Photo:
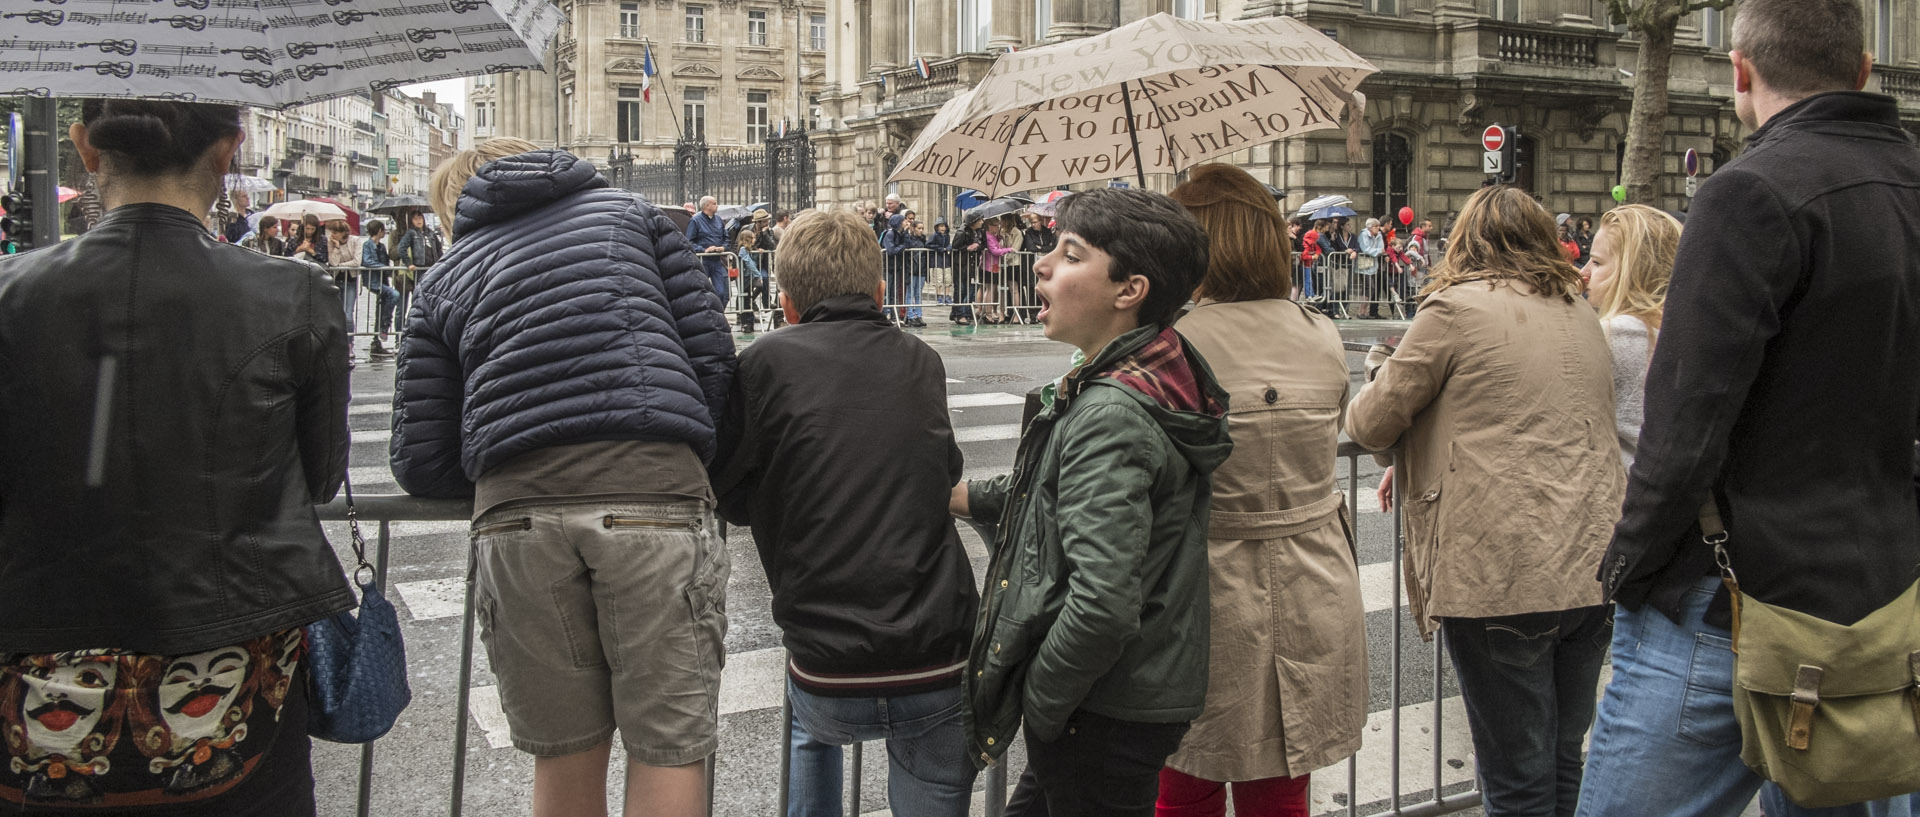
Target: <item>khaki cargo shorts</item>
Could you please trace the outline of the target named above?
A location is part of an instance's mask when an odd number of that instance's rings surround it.
[[[490,511],[472,525],[473,546],[477,549],[476,615],[515,747],[539,757],[565,756],[599,745],[618,728],[630,760],[664,768],[698,761],[715,751],[720,677],[725,655],[725,593],[731,562],[706,502],[679,503],[583,503],[524,505]]]

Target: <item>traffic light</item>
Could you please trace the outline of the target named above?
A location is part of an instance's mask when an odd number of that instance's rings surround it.
[[[11,192],[0,197],[0,210],[4,210],[4,215],[0,215],[0,254],[15,254],[33,249],[33,218],[31,198],[25,192]]]
[[[1502,157],[1502,171],[1500,175],[1500,183],[1510,185],[1516,183],[1518,178],[1518,157],[1517,144],[1522,137],[1517,127],[1509,127],[1508,136],[1504,141],[1501,149]]]

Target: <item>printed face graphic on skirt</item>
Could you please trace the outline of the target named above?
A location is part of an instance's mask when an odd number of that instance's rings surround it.
[[[37,667],[24,673],[21,709],[27,739],[40,753],[78,758],[84,739],[93,732],[105,713],[117,678],[117,663],[110,659],[55,667]]]
[[[173,734],[175,747],[202,738],[218,737],[224,730],[224,717],[246,679],[249,662],[248,652],[238,648],[227,648],[174,659],[166,668],[157,694],[162,719]]]

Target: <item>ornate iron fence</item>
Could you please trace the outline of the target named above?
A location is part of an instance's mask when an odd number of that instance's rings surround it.
[[[783,136],[768,138],[764,148],[714,148],[701,141],[683,140],[676,144],[673,158],[668,162],[634,163],[628,155],[611,155],[607,174],[616,185],[640,194],[659,205],[671,205],[694,201],[709,194],[727,204],[771,203],[773,209],[805,209],[814,206],[813,178],[815,167],[812,147],[805,132],[799,131]]]

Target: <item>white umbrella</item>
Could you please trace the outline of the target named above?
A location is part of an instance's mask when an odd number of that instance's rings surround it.
[[[229,174],[226,178],[226,188],[231,191],[246,193],[252,193],[272,191],[278,189],[276,185],[269,180],[259,177],[240,174]]]
[[[1339,206],[1351,207],[1352,203],[1350,198],[1344,195],[1336,194],[1330,194],[1311,199],[1296,212],[1297,216],[1306,217],[1319,210],[1330,207]]]
[[[65,0],[0,0],[0,23],[9,37],[0,41],[0,95],[161,98],[281,108],[352,93],[428,81],[539,66],[563,16],[550,0],[325,0],[176,0],[167,4],[114,0],[65,4]]]
[[[1162,13],[1096,36],[1002,55],[978,86],[943,105],[902,158],[891,180],[912,179],[978,189],[985,195],[1147,173],[1175,173],[1207,159],[1314,130],[1339,127],[1343,111],[1353,128],[1362,127],[1363,98],[1355,89],[1376,67],[1311,27],[1289,17],[1216,23],[1181,19]]]
[[[305,200],[296,200],[277,203],[265,209],[260,215],[271,215],[278,219],[297,221],[310,214],[322,222],[347,219],[345,212],[338,206],[330,203]]]

